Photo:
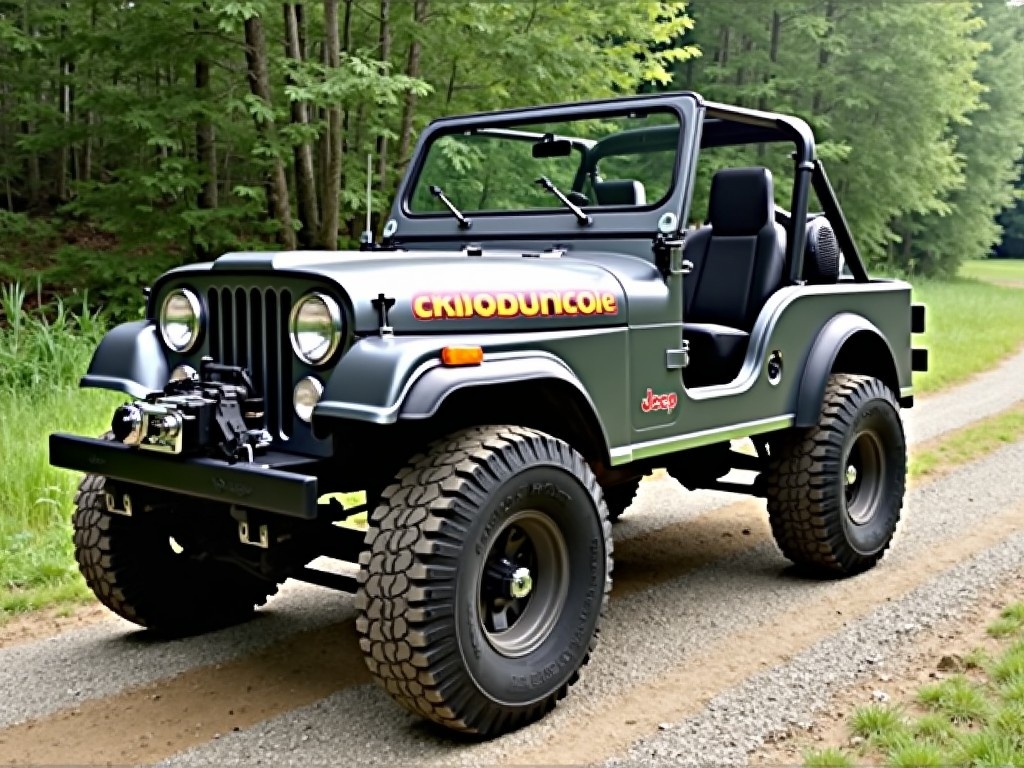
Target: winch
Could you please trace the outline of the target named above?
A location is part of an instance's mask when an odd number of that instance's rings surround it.
[[[198,453],[221,457],[232,463],[245,459],[251,462],[255,453],[269,446],[273,439],[264,427],[264,400],[255,394],[255,388],[247,371],[242,367],[215,363],[212,358],[203,357],[199,374],[189,368],[167,384],[162,392],[120,407],[115,411],[111,426],[115,439],[127,445],[170,454]]]

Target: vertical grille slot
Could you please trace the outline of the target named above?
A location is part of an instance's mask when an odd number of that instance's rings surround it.
[[[217,362],[244,367],[249,371],[255,386],[264,399],[265,426],[275,439],[287,439],[291,430],[290,403],[285,402],[291,387],[291,357],[286,325],[291,303],[290,293],[285,290],[237,287],[211,288],[207,293],[211,330],[209,340],[209,353]]]

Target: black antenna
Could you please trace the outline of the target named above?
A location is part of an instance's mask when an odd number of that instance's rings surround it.
[[[372,153],[368,153],[367,158],[366,208],[366,222],[365,229],[360,239],[361,250],[374,250],[374,237],[372,227]]]

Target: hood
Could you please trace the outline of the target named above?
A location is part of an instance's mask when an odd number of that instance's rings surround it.
[[[491,252],[475,257],[463,252],[302,252],[228,254],[206,267],[215,272],[249,273],[274,272],[317,277],[333,286],[352,307],[356,333],[373,333],[379,328],[379,313],[372,303],[380,294],[395,301],[389,312],[389,321],[396,333],[546,330],[626,325],[629,312],[622,281],[639,280],[648,285],[637,293],[641,296],[662,283],[654,267],[636,258],[603,254],[574,254],[570,256],[525,256],[520,252]]]

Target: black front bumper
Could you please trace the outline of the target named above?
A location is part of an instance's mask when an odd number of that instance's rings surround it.
[[[307,458],[277,453],[256,457],[256,462],[231,464],[218,460],[203,458],[185,458],[147,451],[115,442],[63,434],[52,434],[49,439],[49,461],[54,466],[101,475],[128,483],[303,519],[317,518],[318,481],[315,475],[301,474],[302,469],[312,469],[315,462]],[[289,467],[289,472],[277,467]]]

